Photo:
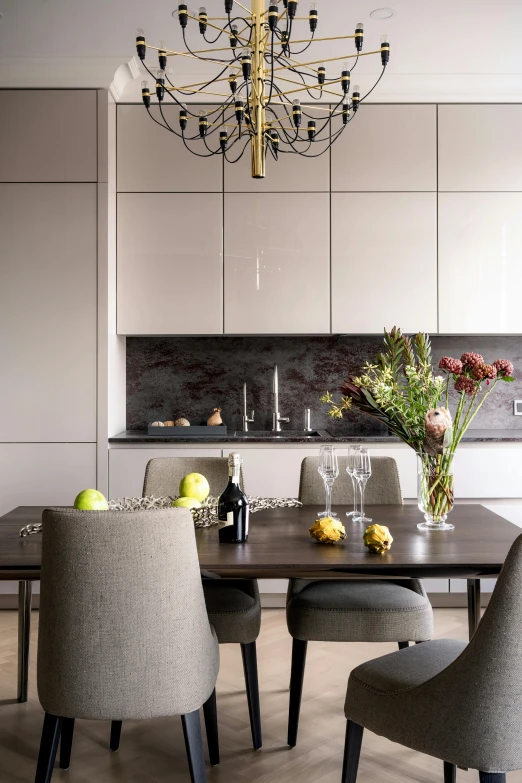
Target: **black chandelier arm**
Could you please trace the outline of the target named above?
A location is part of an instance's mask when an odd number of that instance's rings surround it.
[[[382,78],[384,74],[386,69],[386,65],[384,65],[380,75],[375,83],[371,89],[360,99],[359,103],[362,103],[373,91],[377,86]]]
[[[236,59],[237,61],[237,55],[232,62],[230,60],[226,60],[219,58],[213,58],[203,57],[196,53],[192,51],[188,44],[186,37],[185,28],[182,28],[182,33],[183,41],[188,52],[190,54],[198,60],[203,61],[215,63],[225,63],[230,66]]]
[[[208,82],[204,84],[199,86],[199,91],[205,89],[209,86],[218,81],[228,69],[228,66],[225,66],[217,75],[216,77],[212,79]],[[198,90],[192,91],[185,91],[178,88],[177,92],[182,95],[190,96],[198,94]],[[170,80],[166,74],[167,81],[169,82],[170,86],[175,87]]]
[[[250,142],[250,137],[245,143],[245,144],[241,152],[235,159],[231,160],[231,159],[227,157],[227,150],[223,153],[225,160],[230,163],[235,163],[239,161],[242,157],[244,153]]]
[[[313,31],[310,40],[304,48],[297,52],[292,51],[291,48],[290,44],[291,42],[289,40],[288,49],[288,56],[294,56],[299,55],[303,53],[309,49],[311,45],[314,41],[315,31]]]
[[[182,134],[177,132],[173,129],[165,122],[165,124],[156,119],[151,112],[149,107],[147,108],[148,113],[152,120],[162,128],[174,134],[179,138],[183,138]],[[189,140],[197,140],[200,136],[189,137]],[[161,105],[160,108],[161,110]]]
[[[182,134],[182,139],[185,146],[191,153],[199,157],[203,158],[207,158],[212,157],[212,156],[217,153],[210,152],[209,154],[205,154],[199,153],[192,149],[191,148],[187,143],[187,141],[184,134]],[[188,140],[192,140],[194,139],[190,139]]]

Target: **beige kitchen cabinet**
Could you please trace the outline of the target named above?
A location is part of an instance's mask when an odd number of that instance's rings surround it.
[[[395,325],[405,332],[437,332],[437,268],[436,193],[332,193],[332,333],[379,334]]]
[[[522,287],[522,267],[520,260],[522,253],[522,193],[443,193],[439,194],[439,329],[441,333],[456,334],[522,334],[522,311],[520,307],[520,291]]]
[[[332,191],[435,191],[437,187],[436,157],[437,107],[433,105],[378,105],[364,104],[332,147]],[[335,119],[333,129],[340,127],[340,120]],[[354,238],[354,231],[350,228],[350,236]]]
[[[280,193],[246,194],[225,194],[225,334],[322,334],[330,332],[330,282],[329,197],[328,193]]]
[[[96,182],[97,176],[97,90],[45,90],[0,90],[0,104],[2,108],[2,120],[0,126],[0,182]],[[26,211],[26,217],[31,214]]]
[[[0,441],[86,442],[96,440],[97,270],[97,203],[96,184],[0,184],[0,233],[2,244],[0,270],[0,351],[2,371],[0,398],[3,414],[0,421]]]
[[[223,164],[221,156],[202,158],[192,154],[184,145],[182,140],[153,121],[142,105],[117,105],[117,190],[123,192],[222,192],[223,182]],[[179,110],[177,106],[165,103],[163,112],[170,126],[179,132]],[[193,137],[198,131],[197,120],[190,117],[186,134]],[[207,153],[201,141],[187,143],[199,153]],[[219,147],[218,134],[208,138],[212,149]],[[150,112],[162,122],[157,105],[153,105]],[[189,108],[194,114],[204,107],[191,104]]]
[[[518,104],[442,105],[438,107],[439,191],[522,191],[522,157],[520,149],[520,140],[522,136],[522,105]]]
[[[117,266],[117,328],[119,334],[137,335],[142,334],[222,334],[223,327],[222,195],[205,193],[120,193],[118,197],[117,236],[118,255]]]

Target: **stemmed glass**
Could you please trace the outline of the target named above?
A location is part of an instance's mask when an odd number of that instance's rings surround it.
[[[336,517],[337,515],[331,508],[332,489],[335,481],[339,474],[337,455],[334,447],[330,445],[325,445],[320,448],[320,458],[318,471],[324,481],[326,494],[326,510],[319,515],[321,517]]]
[[[360,445],[353,445],[348,448],[348,458],[346,470],[347,473],[350,477],[352,482],[354,499],[354,506],[352,511],[345,512],[347,517],[353,517],[353,521],[358,521],[360,516],[357,506],[358,483],[356,479],[356,472],[357,460],[361,447]]]
[[[361,448],[356,458],[356,462],[355,477],[359,485],[361,501],[360,510],[360,516],[356,518],[362,522],[371,523],[372,519],[366,516],[364,512],[364,497],[366,484],[372,473],[370,456],[367,448]]]

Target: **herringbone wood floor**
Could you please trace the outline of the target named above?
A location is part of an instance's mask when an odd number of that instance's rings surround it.
[[[221,669],[217,687],[221,754],[221,766],[208,769],[208,783],[336,783],[340,780],[345,723],[343,705],[348,673],[358,663],[396,649],[390,644],[342,644],[310,643],[309,648],[298,744],[292,751],[286,745],[289,670],[291,647],[283,610],[265,610],[258,650],[264,746],[259,752],[252,751],[239,645],[221,646]],[[55,770],[52,783],[185,783],[189,780],[180,721],[176,718],[124,724],[120,751],[112,755],[108,749],[109,724],[79,720],[76,728],[71,767],[68,771]],[[42,723],[42,712],[37,700],[35,666],[38,612],[33,612],[32,661],[29,702],[23,705],[15,702],[17,617],[15,612],[2,611],[0,617],[0,783],[28,783],[33,780]],[[364,740],[358,783],[442,783],[442,766],[439,762],[367,733]],[[438,609],[436,613],[436,635],[466,639],[466,613],[459,609]],[[458,782],[478,781],[478,773],[458,771]],[[509,783],[522,783],[522,773],[508,775]]]

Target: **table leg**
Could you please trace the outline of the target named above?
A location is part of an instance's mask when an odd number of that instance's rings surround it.
[[[480,579],[467,579],[468,616],[469,636],[470,640],[477,629],[481,615],[481,588]]]
[[[29,654],[31,618],[32,592],[32,582],[28,580],[20,580],[19,585],[18,610],[18,702],[26,702],[28,697]]]

